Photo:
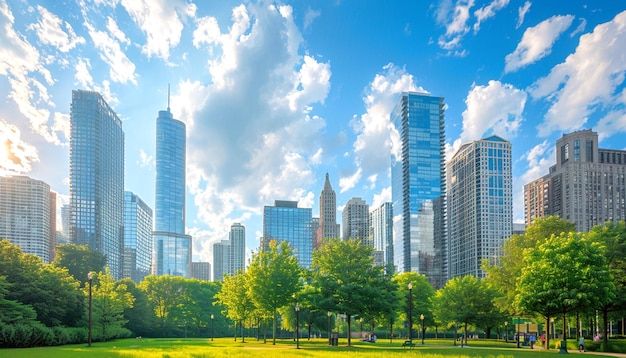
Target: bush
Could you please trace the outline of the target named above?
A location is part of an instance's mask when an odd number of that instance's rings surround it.
[[[43,345],[50,345],[54,342],[55,336],[53,330],[38,322],[32,322],[34,323],[24,324],[19,323],[0,327],[0,346],[7,348],[21,348],[38,346]]]
[[[58,327],[53,327],[54,337],[54,342],[50,345],[60,345],[82,343],[86,342],[88,338],[88,328],[66,327],[56,326]]]

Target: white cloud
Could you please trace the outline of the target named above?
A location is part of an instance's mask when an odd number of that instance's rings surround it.
[[[112,81],[125,84],[129,82],[137,85],[137,76],[135,72],[135,65],[126,55],[122,50],[118,41],[110,36],[107,32],[96,30],[90,23],[86,22],[85,25],[95,46],[100,52],[100,57],[109,67],[109,74]]]
[[[142,149],[140,149],[139,158],[137,162],[138,166],[142,168],[149,168],[149,169],[153,168],[155,163],[154,160],[153,156],[149,155]]]
[[[127,45],[130,45],[131,42],[129,38],[125,35],[123,31],[121,31],[114,19],[108,16],[107,21],[107,29],[111,35],[118,40],[118,41]]]
[[[182,31],[184,26],[183,23],[187,18],[195,17],[196,5],[180,0],[121,0],[121,3],[135,23],[139,26],[146,36],[146,43],[142,48],[142,52],[149,57],[155,56],[168,61],[170,54],[170,49],[175,47],[179,44]]]
[[[298,74],[298,81],[294,84],[294,88],[288,95],[290,110],[295,111],[305,109],[307,104],[318,102],[323,103],[330,89],[330,82],[331,72],[329,63],[318,63],[312,56],[304,56],[304,62]]]
[[[363,169],[359,167],[352,175],[348,176],[344,176],[340,177],[339,183],[340,189],[340,193],[343,193],[350,189],[355,187],[356,185],[361,179],[363,175]]]
[[[25,142],[21,138],[21,134],[18,128],[11,124],[6,123],[4,120],[0,119],[0,175],[19,174],[26,174],[31,171],[31,163],[40,161],[35,147]]]
[[[470,18],[470,10],[474,5],[474,0],[457,0],[456,4],[452,5],[451,1],[447,0],[440,3],[438,8],[436,17],[437,21],[445,26],[446,30],[445,34],[440,36],[438,43],[441,48],[450,51],[460,46],[460,42],[464,36],[468,33],[470,28],[468,24],[467,24]]]
[[[41,20],[37,23],[29,25],[29,29],[35,30],[35,31],[40,41],[44,44],[55,46],[60,52],[67,52],[74,48],[78,44],[85,44],[85,39],[76,35],[72,27],[68,22],[64,22],[54,14],[50,12],[45,8],[41,6],[36,6],[41,16]],[[66,28],[64,32],[62,25]]]
[[[315,18],[319,17],[321,15],[321,11],[317,10],[314,10],[309,6],[306,12],[303,25],[303,29],[306,31],[312,24]]]
[[[462,144],[480,139],[486,134],[497,134],[510,141],[515,136],[523,120],[523,113],[527,97],[525,92],[509,84],[504,84],[498,81],[490,80],[486,86],[474,86],[470,91],[465,101],[467,109],[462,113],[463,121],[463,131],[452,147],[447,149],[447,156],[453,154]]]
[[[567,132],[578,129],[585,125],[590,114],[600,110],[609,111],[618,109],[623,103],[623,92],[615,93],[616,89],[623,85],[626,71],[626,61],[624,61],[624,43],[626,43],[626,11],[616,15],[613,20],[596,26],[593,32],[582,35],[575,52],[567,57],[565,61],[555,66],[547,76],[539,79],[529,89],[530,94],[536,99],[545,98],[553,103],[545,116],[544,122],[538,127],[540,136],[546,136],[555,130]]]
[[[482,7],[474,12],[474,16],[476,17],[476,22],[473,28],[475,32],[479,32],[481,23],[490,18],[495,16],[496,12],[504,8],[509,4],[509,0],[495,0],[487,5]]]
[[[391,202],[392,198],[391,190],[391,186],[388,186],[384,188],[383,187],[379,194],[374,194],[372,202],[370,209],[375,209],[379,207],[384,203],[387,202]]]
[[[523,6],[518,7],[518,20],[516,24],[516,29],[520,27],[523,23],[526,15],[529,11],[532,4],[530,1],[526,1]]]
[[[569,14],[564,16],[554,16],[542,22],[536,26],[527,28],[522,37],[521,41],[513,52],[505,57],[505,73],[513,72],[530,64],[534,63],[547,56],[551,53],[552,46],[561,34],[570,27],[574,17]]]
[[[599,121],[595,128],[599,136],[599,141],[617,134],[626,132],[626,111],[620,109],[610,112]],[[623,102],[621,103],[626,103],[626,98],[622,98]]]

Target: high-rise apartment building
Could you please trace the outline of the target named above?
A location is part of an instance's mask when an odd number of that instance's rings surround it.
[[[6,238],[15,245],[20,247],[24,253],[36,255],[41,258],[43,262],[48,263],[52,261],[51,251],[56,240],[56,202],[54,193],[50,191],[50,186],[45,182],[24,176],[0,176],[0,239]]]
[[[122,277],[131,279],[137,283],[141,282],[151,271],[153,248],[152,234],[153,224],[153,211],[140,197],[129,191],[125,191],[124,228],[124,244],[123,267]]]
[[[326,172],[324,187],[320,194],[319,203],[320,209],[319,224],[316,235],[315,250],[319,247],[322,241],[327,238],[339,238],[340,236],[339,226],[337,223],[337,215],[336,194],[331,185],[329,179],[329,174]]]
[[[155,255],[153,271],[154,275],[171,275],[176,276],[191,277],[192,247],[192,237],[185,234],[186,152],[186,127],[184,123],[175,119],[170,111],[168,97],[168,108],[164,111],[159,111],[156,126],[156,182],[155,191],[154,250]]]
[[[394,264],[399,272],[417,272],[425,275],[435,287],[441,287],[446,279],[445,256],[445,138],[444,113],[444,99],[419,93],[404,92],[391,114],[391,122],[400,139],[400,147],[392,153],[391,164],[392,186],[392,197],[394,217],[393,239],[394,243]]]
[[[229,264],[229,268],[228,273],[232,275],[240,271],[245,271],[245,228],[242,224],[238,223],[231,224],[231,230],[229,234],[230,247]]]
[[[389,264],[393,265],[393,207],[391,202],[385,202],[371,211],[370,216],[370,221],[371,225],[370,234],[374,249],[378,252],[382,252],[382,265],[386,267],[386,272]]]
[[[312,260],[312,234],[311,230],[312,212],[312,208],[298,208],[298,201],[288,201],[276,200],[274,206],[265,206],[263,220],[263,238],[262,249],[273,240],[280,242],[287,241],[298,259],[299,265],[306,268],[310,268]]]
[[[352,239],[359,239],[363,245],[373,247],[373,242],[370,241],[370,236],[369,232],[370,226],[370,221],[369,206],[362,198],[351,198],[344,207],[342,215],[343,240]]]
[[[116,279],[121,278],[122,271],[124,196],[124,134],[121,120],[99,93],[85,90],[73,90],[70,117],[71,130],[70,145],[70,241],[77,244],[86,244],[91,248],[104,254],[112,276]]]
[[[577,230],[585,232],[591,230],[593,226],[626,219],[626,151],[598,148],[598,134],[590,130],[582,130],[563,135],[556,143],[556,164],[551,167],[548,174],[524,186],[525,217],[526,225],[531,225],[536,218],[555,215],[575,224]]]
[[[209,262],[192,262],[192,277],[199,280],[206,281],[210,281],[211,273],[211,266]]]
[[[213,281],[223,281],[224,275],[229,275],[230,251],[230,240],[221,240],[221,242],[213,243]]]
[[[449,162],[447,166],[448,261],[449,278],[471,275],[480,278],[486,277],[485,272],[480,269],[482,259],[488,259],[491,264],[499,264],[500,248],[503,242],[512,235],[513,227],[512,170],[510,142],[496,135],[492,135],[486,138],[462,145]]]

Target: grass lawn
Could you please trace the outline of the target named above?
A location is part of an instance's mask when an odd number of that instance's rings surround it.
[[[98,342],[89,347],[85,344],[23,349],[0,349],[0,357],[7,358],[35,357],[39,358],[104,357],[129,357],[170,358],[195,357],[199,358],[210,357],[321,357],[397,357],[418,356],[423,358],[440,357],[469,357],[489,357],[493,358],[518,357],[538,358],[547,357],[556,358],[557,350],[546,351],[523,348],[517,349],[513,343],[507,344],[501,341],[485,340],[469,340],[469,347],[460,348],[451,345],[451,340],[427,340],[423,347],[418,340],[414,340],[416,347],[412,349],[404,349],[400,346],[404,340],[394,340],[393,345],[387,340],[380,340],[375,344],[361,342],[353,340],[353,346],[348,348],[346,338],[339,340],[339,346],[333,347],[327,345],[327,339],[301,340],[299,351],[294,340],[277,340],[275,347],[270,341],[264,343],[253,338],[247,338],[245,344],[239,339],[235,342],[233,338],[203,339],[125,339],[102,343]]]

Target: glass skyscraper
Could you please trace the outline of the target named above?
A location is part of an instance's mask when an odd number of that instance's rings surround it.
[[[440,287],[445,280],[445,152],[444,98],[432,97],[426,94],[408,92],[402,94],[398,103],[391,114],[391,122],[399,136],[401,147],[391,158],[392,196],[394,219],[393,227],[394,253],[394,264],[399,272],[416,272],[425,275],[435,287]]]
[[[472,275],[481,279],[487,275],[480,267],[482,259],[488,259],[493,266],[499,264],[500,248],[503,242],[512,235],[513,215],[512,182],[511,143],[495,134],[486,138],[462,145],[449,162],[447,168],[448,248],[448,265],[450,278]]]
[[[235,223],[231,225],[231,230],[229,234],[230,248],[229,274],[233,275],[240,271],[245,271],[245,226],[239,223]]]
[[[391,202],[386,202],[371,211],[370,216],[370,221],[371,225],[370,234],[375,250],[383,253],[383,264],[387,270],[389,264],[393,264],[393,211]]]
[[[191,236],[185,234],[185,200],[186,178],[185,174],[186,156],[186,127],[184,123],[173,118],[168,102],[168,108],[164,111],[159,111],[156,129],[157,133],[156,142],[156,184],[155,197],[154,258],[153,274],[158,275],[168,275],[191,277],[191,265],[192,255]]]
[[[288,201],[276,200],[274,206],[264,206],[262,248],[267,246],[272,240],[280,241],[288,241],[295,254],[301,267],[310,268],[312,261],[312,231],[311,227],[312,215],[312,208],[298,208],[298,201]]]
[[[111,274],[117,279],[121,278],[122,270],[124,194],[124,134],[121,121],[99,93],[85,90],[73,90],[70,115],[71,130],[70,145],[70,240],[77,244],[85,244],[106,255]]]
[[[124,245],[123,278],[130,278],[137,283],[141,282],[143,278],[151,273],[153,243],[152,239],[153,213],[152,209],[138,196],[131,192],[125,191],[124,233]]]

